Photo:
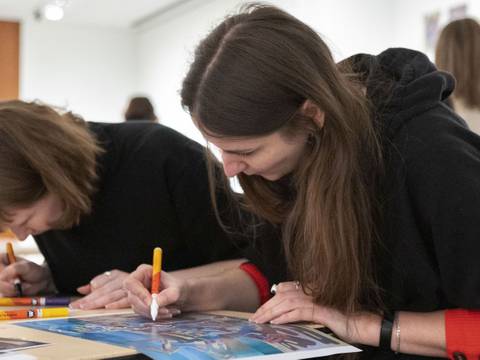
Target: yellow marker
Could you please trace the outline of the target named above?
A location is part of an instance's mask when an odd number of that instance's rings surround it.
[[[16,310],[10,310],[0,311],[0,320],[17,320],[21,319],[42,318],[65,317],[69,315],[69,308],[65,307],[60,308],[48,308],[38,309]]]
[[[161,278],[162,256],[162,250],[160,247],[156,247],[153,252],[152,282],[151,287],[152,300],[151,304],[150,309],[152,320],[155,321],[158,314],[158,310],[157,295],[160,291]]]

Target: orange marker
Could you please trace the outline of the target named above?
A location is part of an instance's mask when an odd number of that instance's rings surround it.
[[[153,254],[152,280],[151,288],[152,300],[150,309],[152,320],[155,321],[158,314],[158,310],[157,295],[160,291],[161,278],[162,256],[162,249],[158,247],[154,249]]]
[[[61,317],[65,317],[69,315],[69,309],[65,307],[63,308],[50,308],[38,309],[16,310],[10,310],[0,311],[0,320],[15,320],[37,318],[44,318]]]
[[[13,246],[11,242],[9,242],[6,244],[8,263],[12,264],[16,262],[16,258],[13,250]],[[20,279],[16,278],[14,280],[14,285],[17,291],[18,295],[19,296],[23,296],[23,293]]]

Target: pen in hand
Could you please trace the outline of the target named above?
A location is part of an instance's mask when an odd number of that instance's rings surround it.
[[[152,280],[151,288],[152,300],[150,308],[150,313],[153,321],[155,321],[158,315],[158,310],[157,295],[160,291],[161,274],[162,254],[162,248],[156,247],[153,252]]]
[[[6,244],[8,264],[12,264],[16,262],[16,258],[13,250],[13,246],[11,242],[9,242]],[[20,279],[16,278],[14,280],[14,285],[17,291],[17,295],[21,297],[23,296],[23,293]]]

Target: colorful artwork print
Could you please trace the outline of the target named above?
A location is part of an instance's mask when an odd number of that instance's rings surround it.
[[[115,345],[132,348],[154,359],[199,360],[250,358],[263,359],[299,359],[341,353],[359,351],[358,349],[327,336],[315,330],[297,325],[258,325],[239,318],[209,314],[191,313],[167,320],[155,322],[132,314],[87,317],[81,318],[59,319],[18,323],[18,325]]]

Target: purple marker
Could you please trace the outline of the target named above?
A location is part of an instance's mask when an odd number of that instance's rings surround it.
[[[33,304],[31,305],[50,306],[67,306],[71,303],[71,299],[67,297],[39,297],[41,298],[37,298],[39,303],[37,304]]]

